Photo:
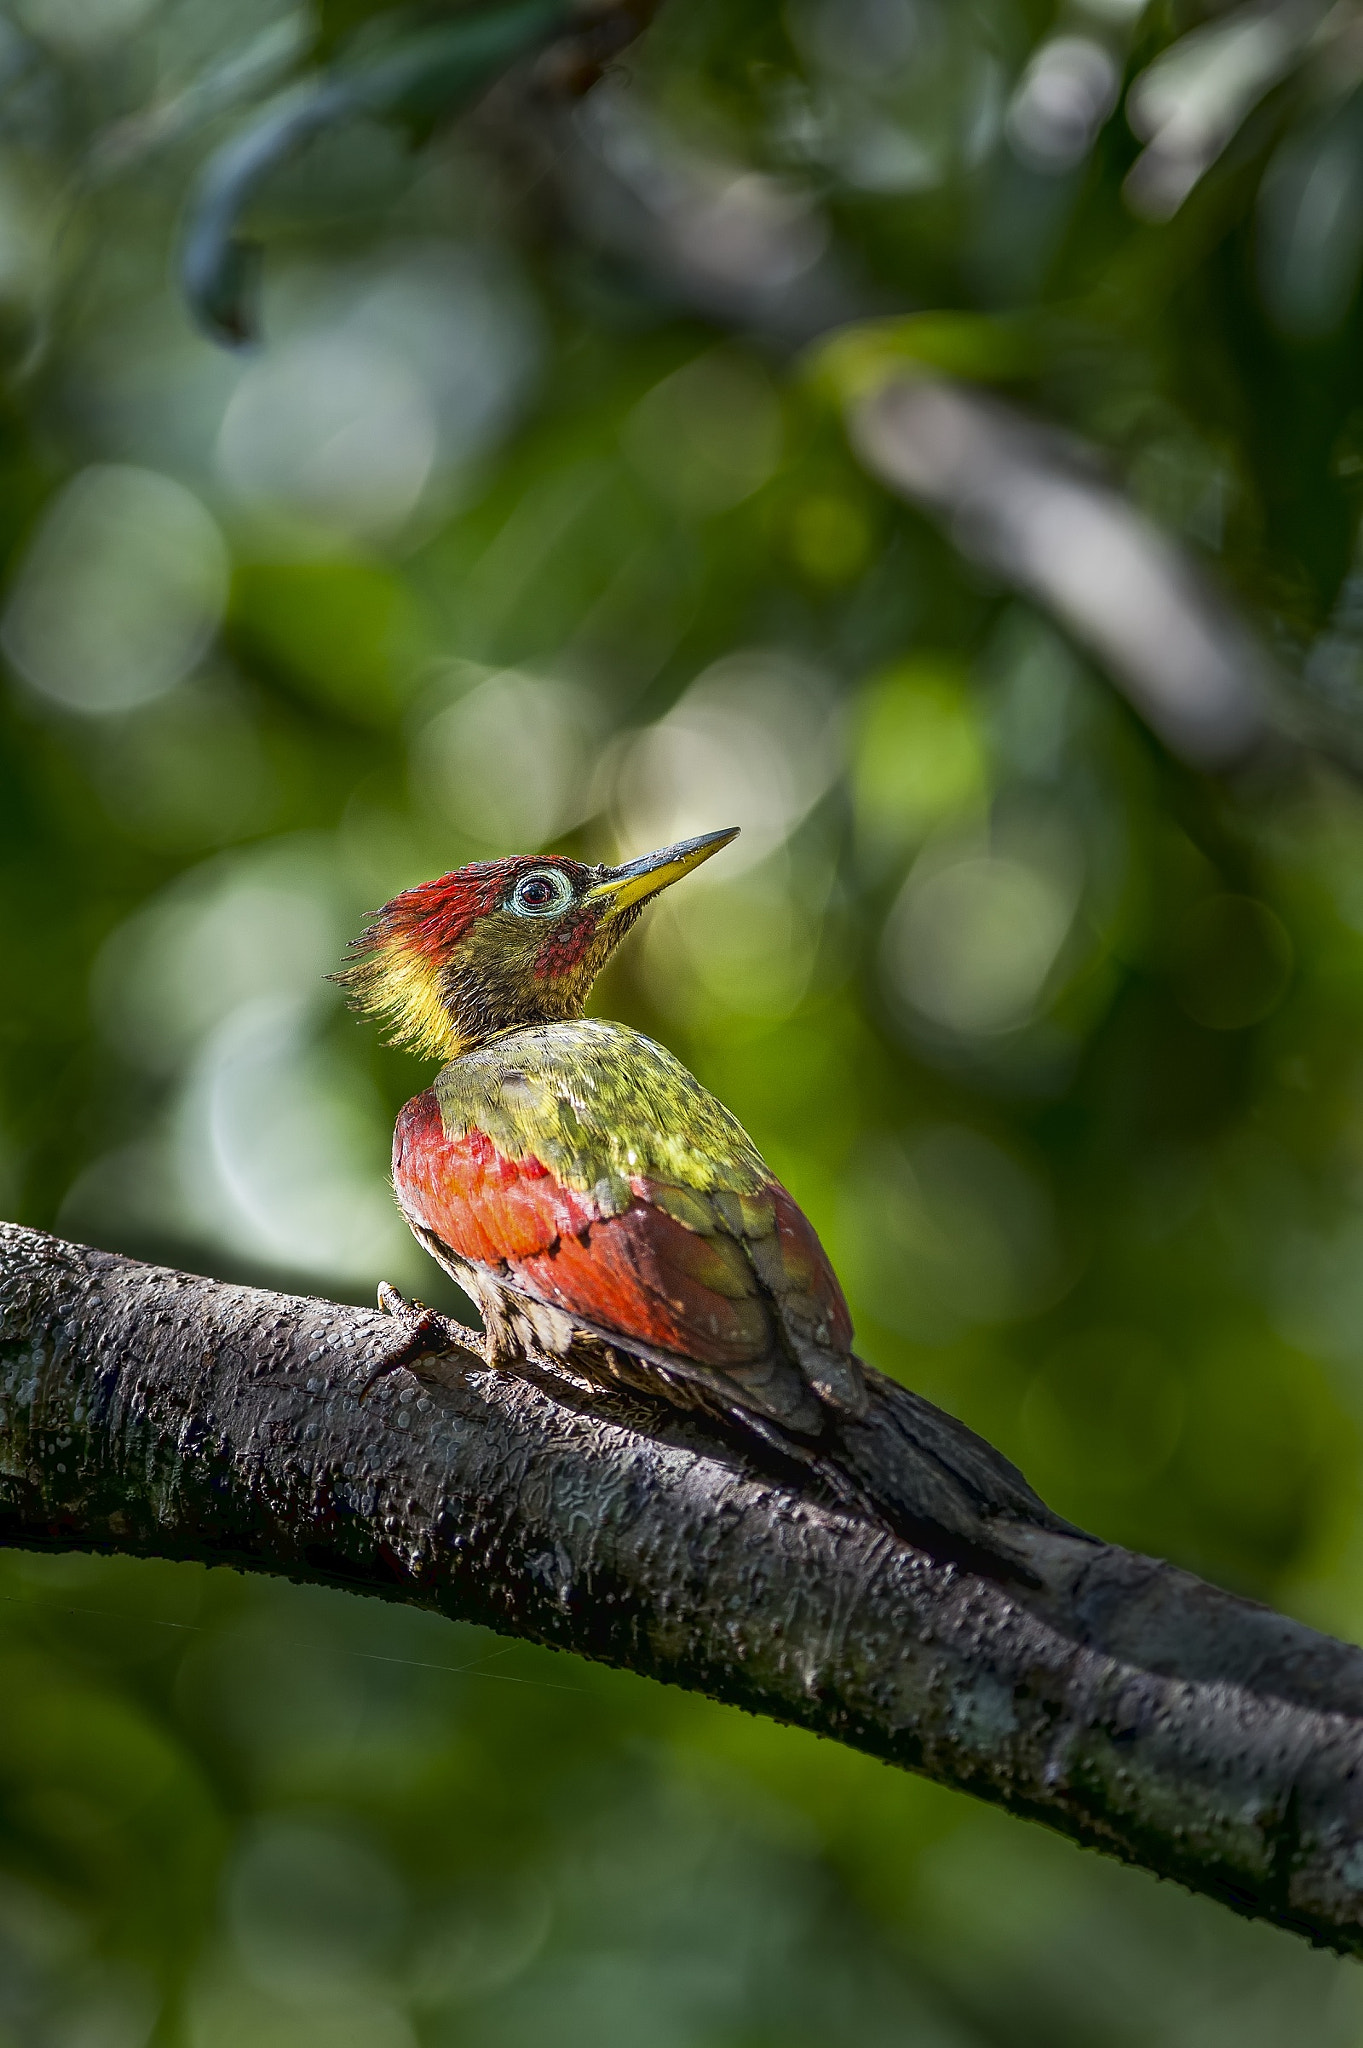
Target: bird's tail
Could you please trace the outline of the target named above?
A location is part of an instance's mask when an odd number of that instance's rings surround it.
[[[1059,1533],[1082,1534],[1047,1507],[1011,1462],[967,1427],[908,1388],[863,1365],[869,1400],[864,1418],[839,1417],[817,1443],[802,1443],[747,1416],[745,1425],[780,1454],[796,1461],[837,1505],[853,1513],[885,1522],[909,1543],[938,1559],[954,1561],[986,1576],[1035,1583],[1022,1531],[1039,1528]]]

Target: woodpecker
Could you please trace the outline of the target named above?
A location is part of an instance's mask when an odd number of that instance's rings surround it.
[[[868,1409],[867,1389],[843,1292],[814,1229],[734,1116],[666,1049],[633,1028],[582,1014],[595,978],[649,900],[733,841],[737,828],[707,833],[611,868],[543,854],[473,864],[400,893],[370,920],[339,976],[357,1008],[385,1019],[391,1040],[444,1063],[431,1086],[405,1105],[395,1127],[392,1185],[411,1231],[479,1307],[490,1364],[511,1364],[527,1355],[739,1422],[786,1447],[813,1446]],[[408,1312],[396,1290],[382,1289],[385,1307]],[[434,1347],[419,1330],[411,1350]]]

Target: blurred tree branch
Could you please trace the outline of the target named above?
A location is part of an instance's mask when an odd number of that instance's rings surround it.
[[[607,85],[573,114],[558,113],[544,167],[558,184],[574,231],[629,263],[679,309],[745,334],[781,355],[802,355],[805,375],[841,412],[854,458],[875,481],[937,521],[963,556],[1043,606],[1099,661],[1110,681],[1174,754],[1203,771],[1231,770],[1253,755],[1273,730],[1279,745],[1308,740],[1337,752],[1343,735],[1328,726],[1319,706],[1289,714],[1291,682],[1192,551],[1145,516],[1108,472],[1101,450],[1025,411],[996,388],[1025,365],[1006,316],[918,313],[882,319],[840,253],[813,198],[791,183],[702,157],[670,135],[647,109]]]
[[[881,1380],[878,1406],[906,1434],[923,1489],[921,1547],[789,1487],[711,1425],[553,1383],[528,1360],[524,1376],[488,1371],[474,1352],[385,1376],[360,1398],[392,1341],[393,1324],[371,1311],[211,1282],[0,1225],[0,1539],[14,1545],[189,1557],[381,1594],[613,1663],[817,1731],[991,1801],[1339,1951],[1363,1953],[1363,1653],[1155,1562],[1070,1531],[1016,1489],[994,1498],[987,1474],[1010,1470],[964,1427]]]
[[[1179,757],[1204,770],[1225,769],[1244,759],[1264,736],[1265,714],[1280,698],[1270,657],[1188,554],[1144,516],[1104,475],[1096,453],[995,398],[930,374],[900,373],[848,408],[851,445],[869,470],[905,498],[938,515],[963,553],[1044,605],[1094,654],[1139,715]]]

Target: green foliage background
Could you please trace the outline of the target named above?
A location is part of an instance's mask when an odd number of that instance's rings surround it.
[[[471,858],[547,845],[598,859],[735,821],[739,846],[650,914],[598,1001],[668,1041],[734,1107],[822,1231],[848,1287],[863,1351],[1000,1443],[1062,1512],[1353,1638],[1363,1626],[1358,1420],[1363,1396],[1363,815],[1357,778],[1363,603],[1354,557],[1363,443],[1359,13],[1040,0],[674,0],[579,116],[629,165],[698,178],[717,203],[756,191],[873,312],[950,311],[936,353],[964,378],[1002,363],[1008,397],[1094,443],[1133,501],[1218,574],[1283,664],[1282,718],[1314,743],[1218,782],[1171,760],[1051,618],[974,568],[955,537],[883,494],[850,456],[835,398],[798,352],[726,327],[604,247],[554,184],[568,142],[534,112],[407,128],[364,119],[325,133],[261,190],[251,224],[266,245],[263,345],[234,356],[194,331],[172,277],[186,194],[206,156],[309,65],[407,17],[279,0],[10,0],[0,11],[0,544],[6,556],[0,711],[0,1207],[17,1219],[197,1269],[367,1300],[381,1277],[452,1304],[391,1213],[384,1177],[391,1117],[422,1071],[349,1018],[324,978],[364,913],[403,885]],[[1361,1980],[1344,1964],[823,1742],[417,1613],[194,1567],[10,1554],[0,1561],[0,2042],[56,2048],[386,2048],[618,2042],[632,2048],[1351,2043],[1363,2036]]]

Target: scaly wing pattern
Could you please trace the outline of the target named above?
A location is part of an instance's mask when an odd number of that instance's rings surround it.
[[[719,1374],[735,1401],[796,1429],[816,1429],[822,1403],[856,1414],[865,1404],[845,1300],[815,1232],[786,1191],[769,1175],[739,1125],[664,1051],[637,1034],[593,1022],[515,1032],[445,1070],[434,1089],[406,1105],[395,1136],[394,1179],[400,1203],[411,1224],[515,1291],[555,1306],[586,1327]],[[680,1116],[692,1153],[677,1142],[678,1112],[692,1111],[700,1096],[704,1113]]]

